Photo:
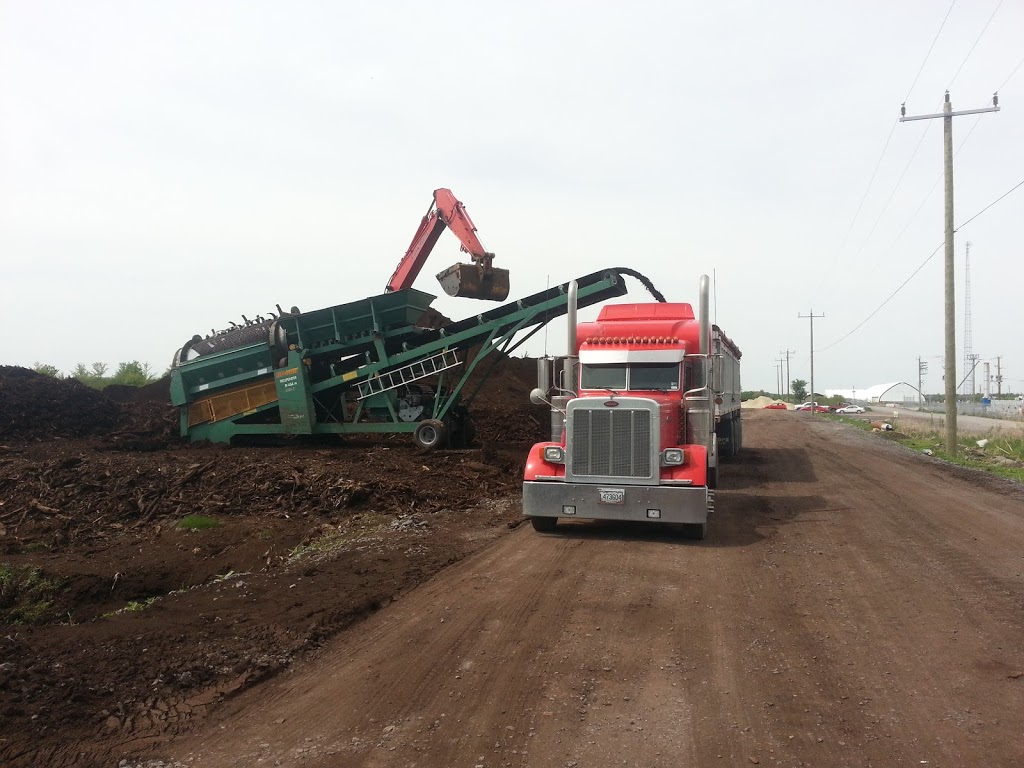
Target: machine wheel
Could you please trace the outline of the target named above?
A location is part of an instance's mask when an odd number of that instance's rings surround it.
[[[443,447],[446,442],[447,436],[447,431],[443,422],[435,419],[428,419],[423,421],[419,422],[413,434],[413,439],[417,446],[421,448],[430,450]]]
[[[555,531],[559,519],[555,517],[544,517],[532,516],[530,519],[534,530],[540,532],[551,532]]]
[[[449,447],[455,449],[469,448],[472,444],[475,436],[475,428],[472,420],[467,414],[459,420],[455,420],[446,424],[448,431]]]

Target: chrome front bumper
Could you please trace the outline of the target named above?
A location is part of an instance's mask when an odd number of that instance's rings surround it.
[[[523,511],[526,516],[615,520],[628,520],[675,523],[706,523],[709,512],[713,511],[713,492],[705,487],[645,486],[628,485],[567,483],[558,481],[525,481],[523,485]],[[566,506],[575,507],[575,512],[569,515],[563,511]]]

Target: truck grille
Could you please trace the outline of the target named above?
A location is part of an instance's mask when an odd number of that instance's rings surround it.
[[[569,447],[571,455],[571,473],[577,476],[647,478],[651,476],[651,414],[650,410],[615,408],[596,409],[574,409]]]

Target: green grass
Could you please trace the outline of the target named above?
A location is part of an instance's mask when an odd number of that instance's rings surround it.
[[[945,435],[935,430],[923,429],[911,422],[900,423],[898,419],[889,421],[895,426],[895,431],[879,433],[881,437],[895,441],[917,452],[929,452],[931,456],[961,466],[988,472],[995,475],[1024,483],[1024,439],[1006,436],[992,430],[983,438],[961,435],[958,440],[958,451],[954,457],[945,452]],[[862,429],[871,430],[870,423],[860,418],[851,418],[833,415],[828,418]],[[978,446],[978,441],[984,439],[988,441],[983,447]]]
[[[136,600],[130,601],[122,608],[102,614],[102,618],[108,618],[127,613],[141,612],[153,604],[159,598],[155,597],[151,597],[143,600]]]
[[[181,529],[193,531],[210,529],[219,526],[220,522],[212,518],[200,515],[189,515],[178,522],[177,527]]]
[[[863,417],[855,417],[836,414],[823,414],[828,419],[850,425],[863,430],[868,431],[872,429],[869,421],[865,421]]]
[[[21,624],[37,624],[45,622],[53,606],[53,599],[62,586],[61,580],[45,578],[40,568],[28,566],[16,567],[0,564],[0,623]]]
[[[386,515],[375,512],[367,512],[359,515],[359,519],[352,526],[342,530],[335,529],[327,531],[320,536],[307,543],[297,545],[289,552],[288,561],[293,562],[309,556],[313,556],[328,553],[346,544],[383,528],[389,524],[392,518]]]

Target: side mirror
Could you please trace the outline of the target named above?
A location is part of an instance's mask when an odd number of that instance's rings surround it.
[[[549,404],[546,398],[546,391],[539,387],[532,389],[529,396],[531,402],[536,405],[542,405]]]

